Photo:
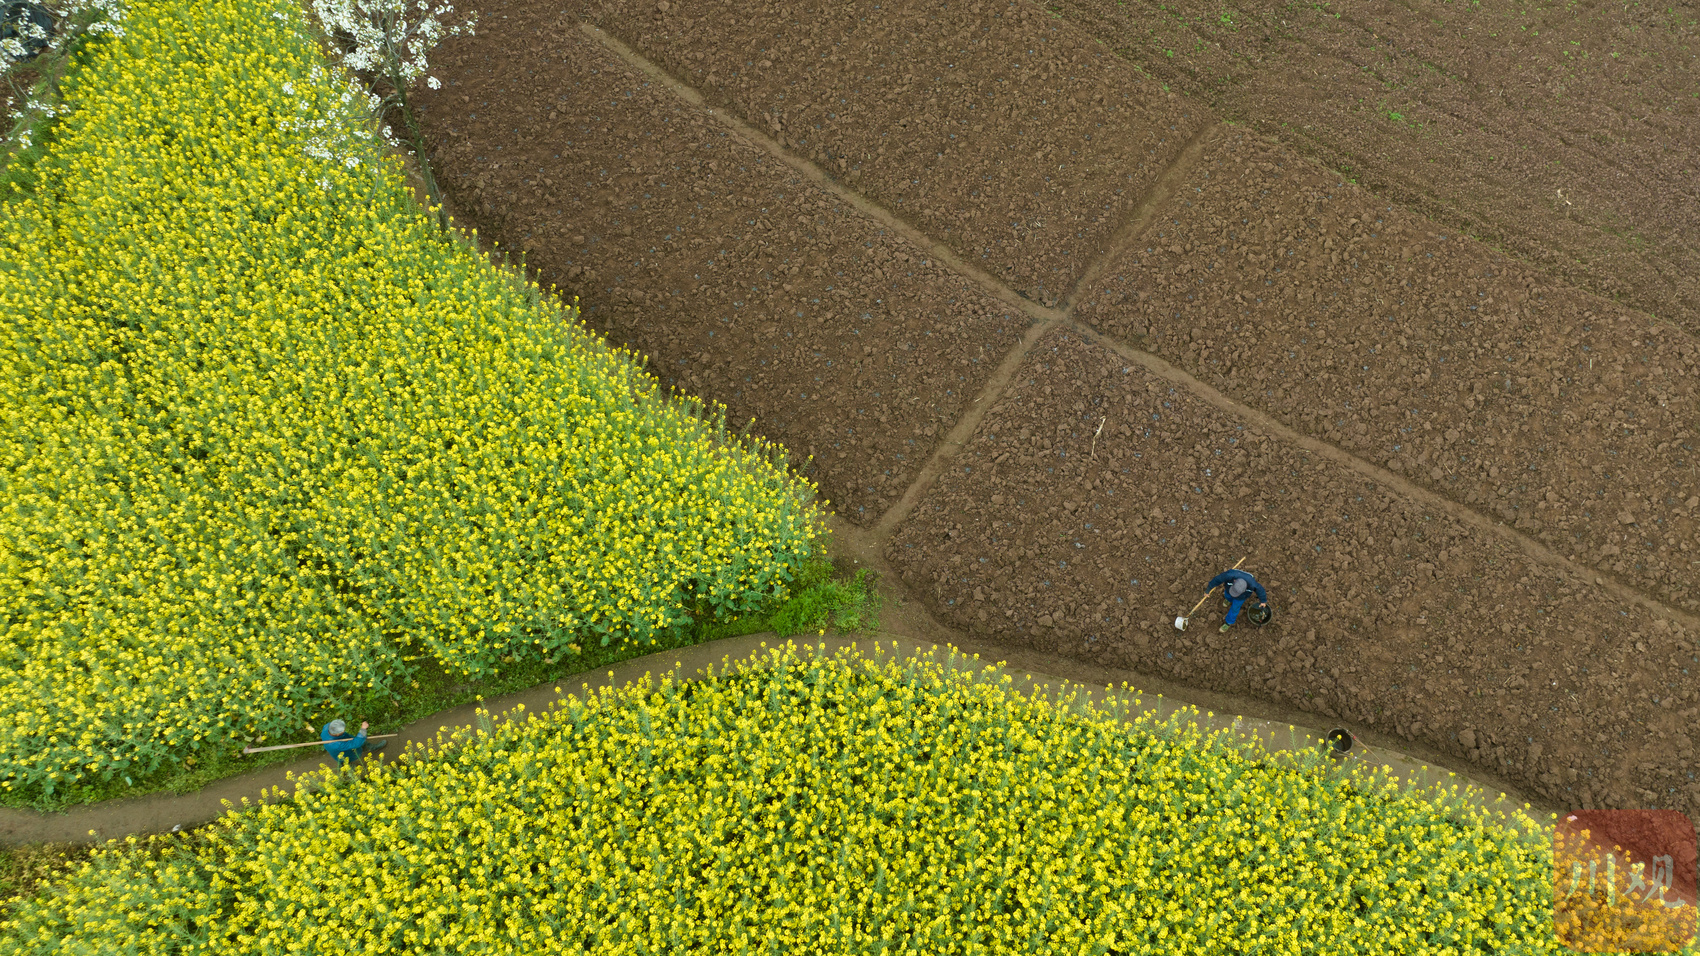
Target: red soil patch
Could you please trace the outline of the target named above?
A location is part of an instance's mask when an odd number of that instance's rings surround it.
[[[1370,0],[1359,3],[1272,4],[1185,0],[1160,5],[1102,0],[1049,0],[1046,5],[1173,89],[1200,98],[1223,117],[1284,141],[1308,157],[1365,185],[1383,205],[1400,205],[1447,233],[1475,236],[1543,270],[1549,277],[1654,314],[1700,334],[1700,105],[1693,82],[1700,45],[1700,14],[1690,5],[1543,4],[1494,0],[1467,4]]]
[[[509,48],[524,37],[551,56],[492,58],[463,39],[447,43],[432,59],[446,81],[441,91],[420,93],[428,135],[440,142],[436,176],[459,206],[477,214],[482,239],[531,250],[527,264],[539,280],[580,296],[586,323],[614,343],[646,356],[661,383],[726,404],[733,429],[755,419],[752,430],[816,461],[806,472],[837,511],[856,523],[869,523],[891,505],[1029,323],[1027,319],[922,253],[667,91],[545,8],[497,3],[486,12],[478,40]]]
[[[591,19],[702,93],[711,104],[732,111],[1035,301],[1057,306],[1070,294],[1082,271],[1105,251],[1115,230],[1193,135],[1211,121],[1204,112],[1149,81],[1103,46],[1026,1],[947,5],[911,2],[739,3],[735,12],[712,0],[676,0],[663,13],[652,0],[617,0],[595,10]]]
[[[1564,555],[1614,575],[1674,606],[1700,611],[1700,519],[1700,402],[1700,341],[1606,301],[1555,285],[1540,273],[1434,227],[1307,163],[1288,150],[1225,127],[1139,240],[1109,268],[1109,277],[1084,294],[1077,317],[1124,341],[1139,336],[1145,348],[1295,429],[1337,445],[1537,538]]]
[[[1647,799],[1694,806],[1700,791],[1689,778],[1693,745],[1680,735],[1695,717],[1692,678],[1676,677],[1677,665],[1696,668],[1691,634],[1578,580],[1531,562],[1520,548],[1234,418],[1070,330],[1042,338],[977,432],[892,537],[887,556],[909,586],[949,625],[1112,666],[1135,668],[1222,693],[1252,695],[1387,730],[1495,769],[1555,801],[1628,805]],[[1249,553],[1248,568],[1270,589],[1276,621],[1219,636],[1208,604],[1195,628],[1177,633],[1169,622],[1193,604],[1209,577]]]
[[[1603,862],[1607,852],[1615,853],[1619,874],[1626,870],[1625,862],[1639,862],[1647,864],[1643,879],[1651,883],[1656,856],[1671,856],[1671,890],[1664,895],[1665,900],[1679,900],[1691,907],[1696,905],[1696,832],[1692,821],[1679,811],[1648,809],[1605,809],[1601,810],[1577,810],[1561,818],[1556,826],[1579,840],[1584,830],[1588,832],[1588,840],[1597,850],[1587,856]]]

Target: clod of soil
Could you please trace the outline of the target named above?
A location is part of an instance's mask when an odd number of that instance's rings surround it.
[[[1281,421],[1516,528],[1565,556],[1619,578],[1675,607],[1700,611],[1700,401],[1700,340],[1618,305],[1556,285],[1538,272],[1388,205],[1279,147],[1234,130],[1215,138],[1143,235],[1083,297],[1077,316],[1123,341],[1140,335],[1143,347]]]
[[[811,5],[614,2],[547,7],[498,1],[484,7],[478,36],[447,40],[432,59],[446,86],[419,96],[449,194],[502,248],[526,248],[536,276],[580,295],[593,328],[649,357],[663,382],[727,403],[730,419],[815,457],[813,476],[847,519],[868,526],[901,497],[1031,322],[1017,311],[882,228],[901,220],[1042,305],[1067,305],[1073,285],[1092,275],[1078,317],[1110,338],[1106,346],[1072,328],[1045,337],[889,541],[892,565],[946,623],[1047,651],[1146,669],[1219,692],[1255,695],[1387,730],[1482,765],[1562,804],[1700,807],[1689,731],[1700,712],[1700,644],[1681,607],[1694,607],[1694,386],[1700,358],[1689,335],[1554,281],[1582,236],[1502,214],[1524,193],[1444,172],[1434,214],[1506,224],[1505,240],[1541,250],[1524,266],[1218,120],[1196,99],[1170,97],[1069,22],[1025,3]],[[1244,553],[1277,602],[1269,627],[1172,629],[1205,581]],[[1258,412],[1255,423],[1227,412],[1216,392],[1153,376],[1142,348]],[[630,59],[585,36],[580,21],[596,24],[637,52]],[[1593,264],[1573,273],[1615,295],[1615,266]],[[1657,270],[1688,261],[1681,242],[1660,246]],[[1688,279],[1661,285],[1659,302],[1689,302]],[[1468,179],[1489,201],[1471,206],[1454,187]],[[1291,81],[1273,92],[1305,108]]]
[[[1109,0],[1054,0],[1045,4],[1067,25],[1096,39],[1140,70],[1258,135],[1281,139],[1318,165],[1361,182],[1381,205],[1403,207],[1443,233],[1472,235],[1539,269],[1550,279],[1661,318],[1700,335],[1700,112],[1694,89],[1696,18],[1692,5],[1626,8],[1581,4],[1540,7],[1523,4],[1415,5],[1369,0],[1352,6],[1232,3],[1204,0],[1144,4]]]
[[[991,2],[960,7],[880,1],[742,5],[736,15],[712,0],[679,0],[661,17],[646,0],[616,0],[598,9],[600,25],[700,92],[712,106],[727,109],[1031,298],[1048,306],[1059,305],[1164,169],[1210,119],[1195,106],[1165,91],[1107,48],[1027,2]]]

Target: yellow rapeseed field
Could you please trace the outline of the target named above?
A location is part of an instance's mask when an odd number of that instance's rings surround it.
[[[1183,725],[1018,694],[971,663],[846,649],[835,655],[785,644],[751,667],[680,685],[671,676],[566,699],[546,712],[416,751],[361,778],[316,773],[300,797],[276,793],[188,838],[164,838],[163,849],[112,840],[61,887],[21,906],[0,932],[0,955],[62,953],[747,953],[1362,954],[1561,953],[1552,925],[1551,844],[1533,818],[1516,824],[1459,803],[1453,793],[1402,789],[1379,774],[1342,776]]]
[[[324,70],[296,6],[252,0],[135,2],[122,37],[95,38],[64,86],[69,106],[33,193],[0,204],[0,405],[0,784],[10,801],[96,779],[139,776],[235,741],[266,741],[405,684],[424,654],[469,677],[489,676],[504,655],[558,656],[585,640],[643,642],[688,626],[690,608],[725,618],[783,593],[794,565],[818,551],[824,521],[812,484],[789,476],[780,449],[727,435],[722,416],[663,394],[630,354],[612,350],[512,272],[494,267],[414,204],[395,161],[384,158],[355,94]]]

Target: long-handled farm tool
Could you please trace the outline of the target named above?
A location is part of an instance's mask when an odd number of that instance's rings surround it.
[[[330,741],[319,741],[259,747],[245,747],[241,753],[248,754],[259,752],[313,746],[322,746]],[[390,734],[368,735],[367,740],[379,739],[399,736],[399,732]]]
[[[1175,629],[1184,631],[1188,623],[1189,619],[1205,602],[1216,589],[1212,588],[1194,607],[1187,615],[1177,617],[1174,622]],[[1242,557],[1233,567],[1237,571],[1246,558]]]

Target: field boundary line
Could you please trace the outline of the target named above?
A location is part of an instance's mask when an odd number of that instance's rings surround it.
[[[1594,584],[1628,602],[1700,630],[1700,617],[1667,605],[1603,571],[1580,564],[1510,526],[1322,440],[1300,433],[1259,409],[1240,402],[1155,355],[1126,344],[1081,322],[1072,315],[1078,297],[1112,265],[1114,256],[1143,232],[1157,209],[1202,154],[1212,134],[1226,125],[1218,119],[1197,131],[1143,197],[1130,219],[1118,230],[1106,252],[1086,270],[1061,308],[1048,307],[1022,296],[997,277],[971,263],[886,208],[848,188],[811,161],[789,152],[778,142],[726,110],[710,107],[700,91],[671,75],[614,36],[591,23],[580,22],[580,30],[637,71],[653,79],[749,143],[768,152],[791,169],[980,287],[985,293],[1027,315],[1034,323],[1002,360],[978,396],[941,441],[895,504],[866,532],[883,547],[896,525],[905,519],[997,401],[1032,346],[1046,333],[1068,327],[1162,378],[1184,388],[1218,408],[1247,420],[1293,445],[1318,454],[1380,484],[1514,544],[1532,560]]]
[[[977,430],[989,410],[1003,395],[1018,368],[1038,341],[1069,320],[1060,316],[1054,319],[1032,325],[1013,348],[1009,350],[983,386],[978,395],[935,448],[898,499],[867,532],[882,548],[900,523],[907,518],[933,483]]]
[[[897,524],[903,521],[983,420],[987,410],[997,401],[1034,343],[1068,320],[1068,307],[1052,308],[1024,297],[995,276],[964,259],[888,209],[845,187],[819,166],[785,149],[781,144],[729,112],[710,107],[699,91],[674,77],[612,35],[590,23],[580,23],[580,29],[634,69],[655,79],[686,103],[704,110],[710,118],[774,156],[807,180],[888,229],[953,272],[978,286],[982,292],[1024,313],[1032,323],[1017,344],[1006,353],[978,395],[933,450],[916,475],[893,504],[866,532],[883,544]],[[1156,208],[1149,196],[1140,205],[1141,212]]]
[[[380,762],[392,765],[400,755],[443,758],[454,731],[469,740],[481,730],[475,710],[485,708],[493,727],[537,720],[570,697],[583,700],[603,688],[623,686],[649,676],[654,684],[670,672],[680,684],[706,679],[702,670],[712,666],[717,674],[759,666],[779,644],[792,643],[800,649],[821,645],[832,654],[852,645],[871,660],[872,643],[880,642],[888,660],[927,652],[930,646],[942,666],[955,651],[958,669],[974,674],[991,665],[1011,679],[1014,692],[1055,702],[1071,691],[1102,706],[1107,696],[1130,702],[1141,711],[1166,707],[1214,712],[1217,725],[1234,724],[1238,735],[1257,736],[1258,725],[1292,724],[1320,743],[1319,713],[1294,714],[1289,721],[1267,701],[1203,692],[1135,671],[1079,662],[1044,653],[1011,652],[970,635],[958,644],[958,633],[925,615],[920,626],[897,623],[850,634],[780,636],[770,631],[725,638],[633,658],[523,688],[481,703],[470,703],[428,715],[397,729],[404,743]],[[95,846],[130,836],[170,833],[175,825],[187,831],[266,804],[304,795],[312,773],[320,780],[331,765],[329,756],[320,752],[291,765],[281,765],[223,779],[195,792],[164,792],[79,806],[53,812],[0,807],[0,847],[63,842]],[[1448,771],[1477,790],[1482,807],[1498,809],[1485,798],[1495,792],[1508,799],[1505,811],[1525,802],[1545,810],[1548,802],[1489,771],[1441,754],[1400,749],[1412,745],[1383,731],[1364,731],[1382,753],[1402,760],[1402,772],[1423,764],[1433,771],[1415,786],[1447,783],[1440,773],[1453,763],[1465,769]],[[1282,750],[1273,736],[1263,745]],[[1112,682],[1129,684],[1133,691],[1113,686]],[[1203,725],[1208,718],[1185,714]]]
[[[699,91],[676,78],[612,35],[590,23],[580,23],[580,29],[636,70],[655,79],[688,104],[703,109],[709,117],[769,153],[815,185],[896,234],[952,271],[969,279],[994,298],[1025,313],[1034,322],[1058,322],[1066,316],[1063,310],[1048,307],[1022,296],[997,277],[962,258],[955,252],[914,226],[898,217],[889,209],[846,187],[816,164],[789,151],[773,139],[730,112],[710,106]]]
[[[1071,317],[1057,326],[1065,327],[1139,365],[1152,374],[1181,387],[1219,409],[1239,417],[1290,444],[1322,456],[1415,501],[1422,502],[1475,528],[1516,544],[1532,561],[1559,568],[1584,583],[1590,583],[1625,601],[1700,631],[1700,617],[1670,606],[1621,581],[1609,573],[1580,564],[1510,526],[1325,441],[1301,433],[1261,410],[1240,402],[1162,358],[1128,345]]]
[[[1082,272],[1063,304],[1063,311],[1071,316],[1081,297],[1110,270],[1119,258],[1149,227],[1158,209],[1174,195],[1181,182],[1197,163],[1207,147],[1224,124],[1218,119],[1204,125],[1190,138],[1163,172],[1154,180],[1121,226],[1113,233],[1102,254]]]

